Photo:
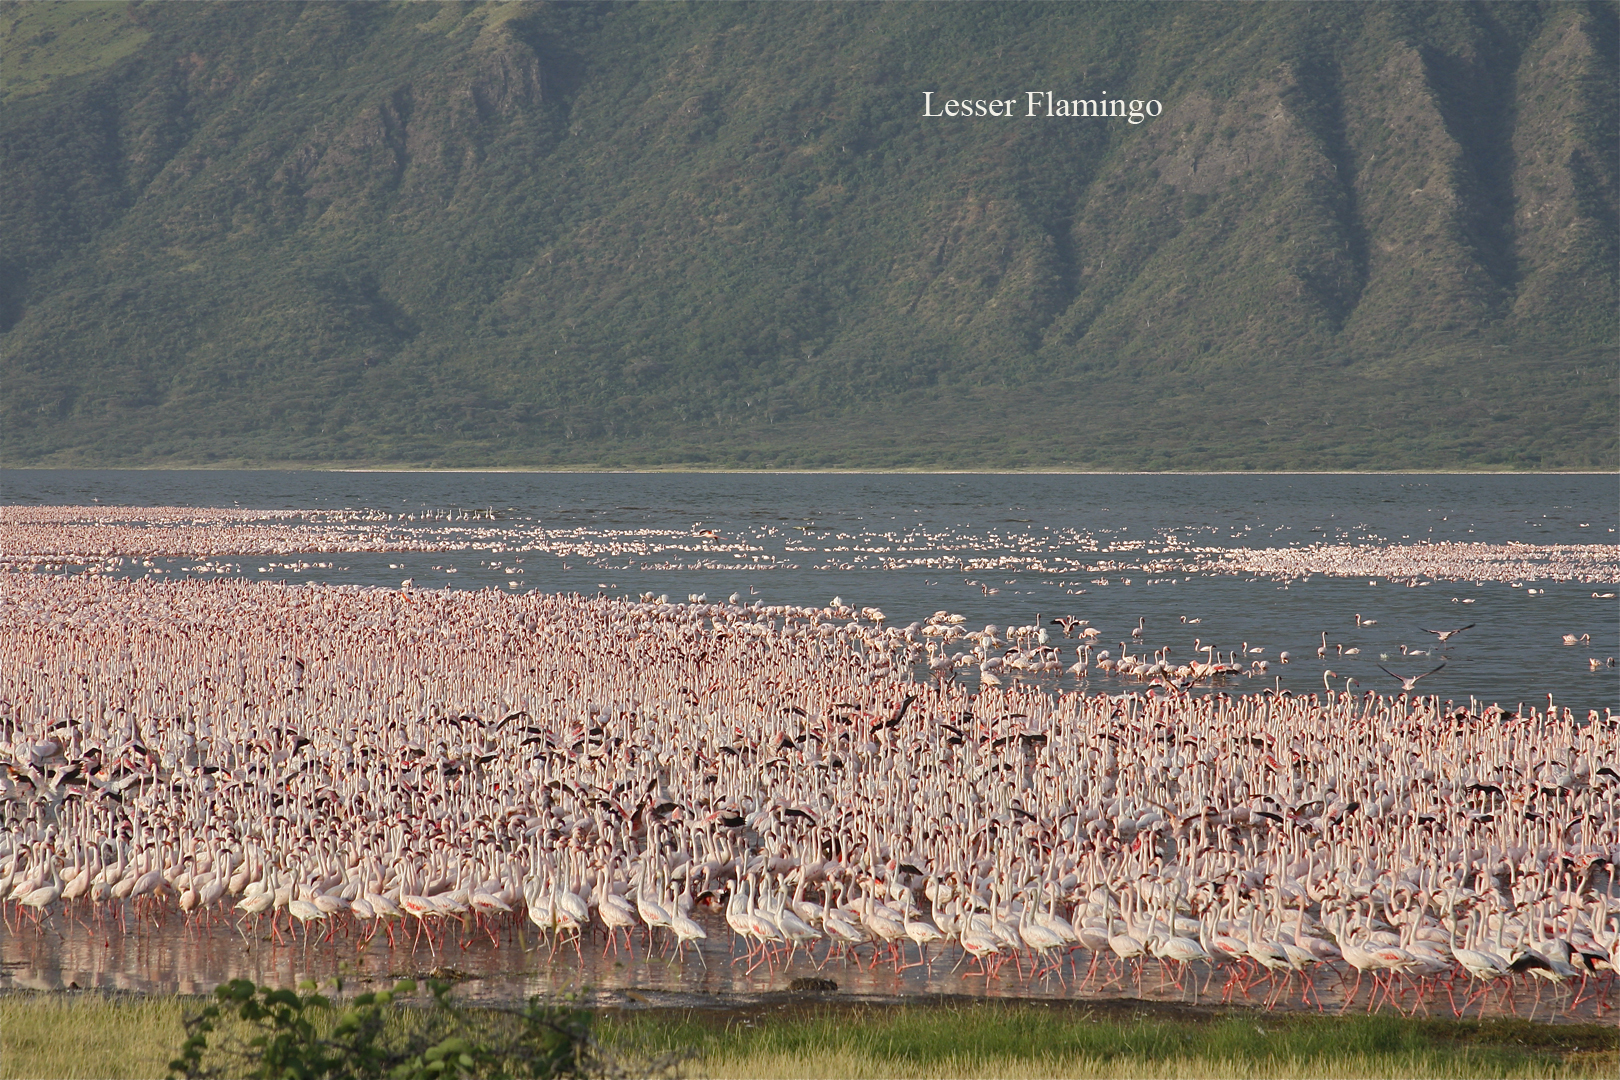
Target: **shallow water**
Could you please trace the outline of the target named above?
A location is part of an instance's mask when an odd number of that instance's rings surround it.
[[[83,990],[199,994],[235,977],[289,987],[311,978],[324,984],[339,975],[353,991],[403,978],[450,978],[464,1001],[511,1004],[536,994],[579,992],[591,1003],[629,1009],[656,1007],[723,1008],[792,989],[797,978],[831,979],[841,1000],[892,1000],[927,995],[1072,999],[1133,998],[1209,1005],[1223,1003],[1283,1009],[1340,1009],[1354,983],[1354,971],[1318,970],[1308,982],[1259,980],[1251,963],[1241,984],[1227,992],[1229,969],[1195,963],[1179,976],[1150,959],[1139,975],[1105,955],[1093,970],[1091,954],[1079,949],[1061,964],[1060,973],[1032,979],[1027,957],[1021,972],[1009,961],[990,979],[965,973],[978,969],[954,946],[930,949],[928,964],[919,964],[915,945],[905,946],[905,968],[897,973],[891,960],[873,966],[873,947],[863,946],[855,963],[818,945],[813,961],[801,952],[786,964],[750,966],[717,914],[696,912],[708,933],[701,962],[690,948],[677,960],[660,934],[649,956],[644,933],[635,935],[632,955],[623,946],[604,956],[606,942],[600,931],[581,942],[552,946],[536,938],[532,926],[508,919],[491,932],[472,923],[441,925],[437,942],[398,930],[394,946],[383,933],[364,943],[346,924],[328,941],[318,929],[306,943],[301,931],[236,928],[225,922],[187,927],[171,914],[160,924],[126,910],[127,933],[113,926],[74,922],[59,913],[40,931],[26,921],[13,932],[0,930],[0,990]],[[1514,989],[1495,988],[1467,1007],[1468,1015],[1515,1015],[1545,1019],[1589,1020],[1609,1015],[1620,1001],[1613,975],[1582,987],[1537,986],[1522,978]],[[1392,1001],[1379,994],[1376,1008],[1446,1015],[1469,1000],[1475,990],[1461,977],[1449,986],[1399,985]],[[1361,1010],[1372,1004],[1373,988],[1368,978],[1349,1007]]]
[[[1459,701],[1544,704],[1547,693],[1578,714],[1620,705],[1620,668],[1603,664],[1619,653],[1620,489],[1612,475],[1403,475],[565,474],[15,470],[0,474],[0,502],[30,505],[170,506],[373,512],[393,520],[352,526],[433,547],[427,551],[129,560],[121,574],[229,574],[259,579],[427,587],[721,598],[735,593],[743,603],[823,605],[836,595],[854,606],[878,606],[898,626],[946,609],[966,615],[970,627],[1042,622],[1073,661],[1073,645],[1049,620],[1058,615],[1086,618],[1103,633],[1097,648],[1145,653],[1164,647],[1180,663],[1207,645],[1271,665],[1235,689],[1343,687],[1398,693],[1396,678],[1445,667],[1419,684],[1422,691]],[[1442,544],[1603,545],[1598,581],[1556,581],[1531,564],[1523,576],[1484,581],[1442,574],[1328,576],[1333,555],[1417,550]],[[1281,553],[1305,571],[1233,572],[1232,563]],[[1140,684],[1114,682],[1093,672],[1090,686],[1116,692]],[[1476,624],[1443,647],[1429,632]],[[1565,648],[1564,634],[1589,635],[1590,642]],[[495,520],[466,518],[473,511],[495,512]],[[1326,630],[1329,654],[1316,658]],[[1128,637],[1141,618],[1141,642]]]

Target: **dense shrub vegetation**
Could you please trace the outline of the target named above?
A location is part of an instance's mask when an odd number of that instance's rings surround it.
[[[247,1078],[251,1080],[450,1080],[460,1078],[552,1080],[626,1075],[620,1064],[591,1035],[591,1013],[568,1002],[552,1003],[532,998],[523,1009],[465,1008],[450,1001],[450,983],[431,979],[432,1007],[410,1010],[403,1005],[418,990],[413,980],[403,980],[392,989],[359,994],[340,1006],[308,983],[295,992],[237,979],[217,988],[217,1001],[186,1017],[187,1037],[168,1069],[190,1080],[213,1077]],[[662,1076],[689,1054],[676,1050],[638,1063],[627,1073],[638,1076]]]

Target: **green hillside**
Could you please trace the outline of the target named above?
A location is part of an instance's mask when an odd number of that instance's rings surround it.
[[[1620,18],[1613,4],[292,4],[38,4],[0,4],[0,461],[7,465],[351,462],[462,465],[1209,468],[1615,468],[1619,466],[1620,130],[1615,101]],[[1155,99],[1163,114],[1142,120],[1026,116],[1029,91],[1067,100]],[[1012,117],[924,117],[925,94],[1018,102]]]

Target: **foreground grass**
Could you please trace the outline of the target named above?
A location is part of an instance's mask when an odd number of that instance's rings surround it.
[[[695,1014],[683,1019],[639,1015],[603,1025],[603,1038],[637,1052],[654,1053],[685,1045],[699,1046],[702,1056],[694,1073],[716,1078],[751,1077],[1367,1077],[1615,1076],[1620,1073],[1620,1036],[1608,1025],[1552,1027],[1519,1021],[1459,1022],[1380,1017],[1232,1016],[1199,1020],[1107,1017],[1080,1008],[990,1004],[812,1012],[732,1023],[717,1030],[712,1020]]]
[[[993,1005],[842,1008],[605,1015],[597,1035],[632,1061],[689,1047],[698,1053],[685,1072],[694,1077],[1148,1077],[1613,1077],[1620,1074],[1620,1035],[1609,1025],[1548,1026],[1519,1021],[1458,1022],[1381,1017],[1231,1016],[1203,1019],[1109,1017],[1080,1007]],[[193,999],[73,997],[19,994],[0,997],[0,1077],[161,1077],[182,1038],[182,1016],[200,1005]]]
[[[41,994],[0,995],[0,1077],[88,1077],[121,1078],[165,1076],[165,1067],[185,1038],[182,1020],[183,1010],[201,1005],[171,997],[104,998],[93,996],[71,997]]]

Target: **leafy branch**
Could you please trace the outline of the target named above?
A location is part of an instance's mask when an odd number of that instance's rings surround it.
[[[259,1080],[444,1080],[451,1077],[499,1080],[672,1075],[691,1055],[683,1051],[625,1068],[591,1034],[591,1013],[569,998],[555,1003],[532,997],[522,1009],[465,1008],[450,1001],[448,981],[428,980],[433,1000],[428,1009],[405,1011],[405,1001],[418,991],[414,980],[401,980],[393,989],[360,994],[339,1009],[311,980],[302,983],[298,993],[238,979],[216,988],[216,1000],[185,1020],[187,1037],[169,1068],[171,1077],[201,1080],[230,1076]],[[232,1013],[242,1026],[227,1035],[221,1029]]]

